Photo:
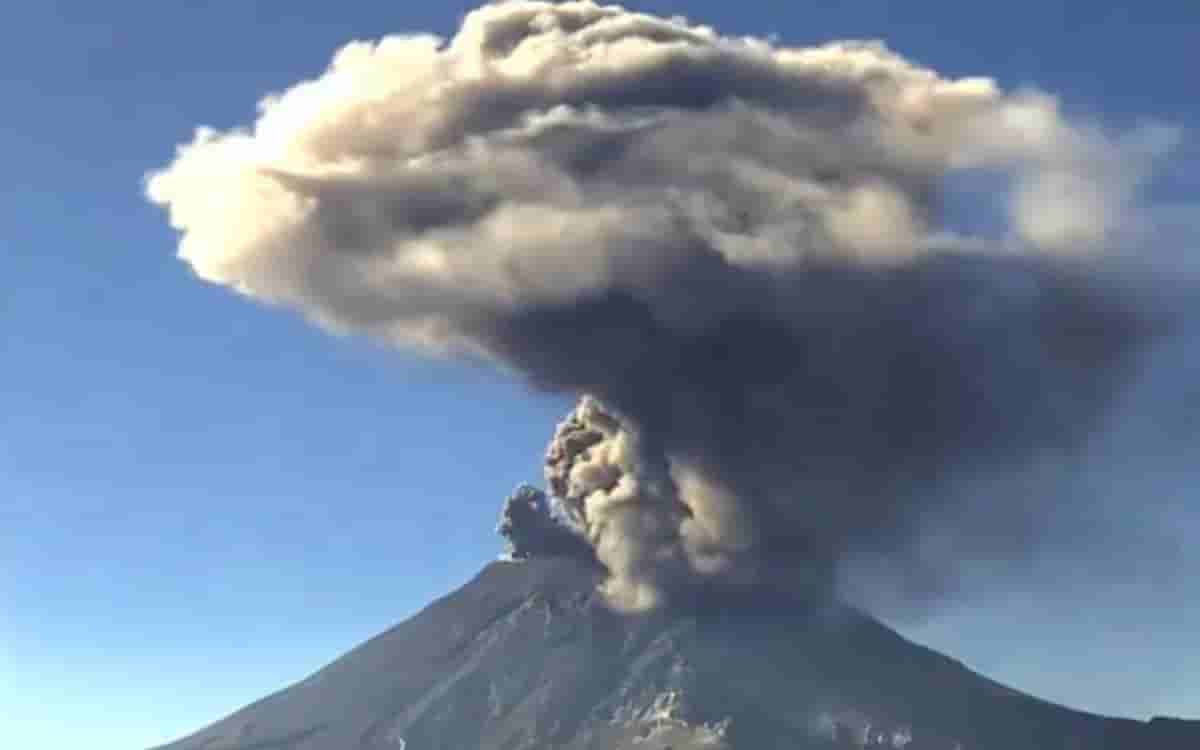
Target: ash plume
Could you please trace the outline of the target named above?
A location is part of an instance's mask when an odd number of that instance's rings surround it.
[[[1005,92],[988,78],[946,78],[870,41],[795,48],[592,2],[517,1],[485,6],[466,16],[453,39],[411,34],[346,45],[322,75],[264,99],[253,127],[225,132],[204,129],[146,184],[180,233],[179,256],[203,279],[267,303],[294,308],[332,331],[363,334],[423,352],[485,358],[540,388],[586,396],[550,445],[546,479],[611,573],[613,597],[631,607],[648,606],[698,581],[843,583],[861,571],[896,601],[929,601],[955,593],[963,570],[982,560],[1001,568],[1023,562],[1062,515],[1061,478],[1088,469],[1095,436],[1119,434],[1111,415],[1179,324],[1174,302],[1119,241],[1143,221],[1138,191],[1178,134],[1154,124],[1119,134],[1063,115],[1053,97],[1038,91]],[[960,178],[983,174],[1000,187],[975,202],[1000,217],[1001,230],[985,236],[958,228],[947,198]]]
[[[586,543],[580,531],[572,526],[570,520],[561,513],[557,512],[552,500],[541,490],[529,485],[522,485],[506,498],[496,532],[507,540],[507,554],[510,559],[521,560],[536,557],[569,557],[594,560],[592,549]]]

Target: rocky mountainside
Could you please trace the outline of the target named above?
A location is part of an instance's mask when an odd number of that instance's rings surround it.
[[[866,746],[932,750],[1151,750],[1200,747],[1200,722],[1157,720],[1147,723],[1088,715],[1040,701],[985,679],[951,659],[914,644],[858,611],[760,591],[705,598],[704,608],[628,616],[610,610],[594,590],[600,572],[586,563],[563,558],[493,563],[467,584],[398,626],[356,648],[308,678],[161,750],[690,750],[787,750]]]

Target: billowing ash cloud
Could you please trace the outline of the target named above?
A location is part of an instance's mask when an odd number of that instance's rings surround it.
[[[1136,224],[1138,188],[1175,136],[1160,126],[1115,134],[1065,117],[1046,93],[1003,91],[986,78],[947,79],[870,42],[797,49],[590,2],[507,2],[473,11],[453,39],[399,35],[344,47],[323,75],[266,98],[251,129],[199,132],[146,187],[182,235],[178,254],[201,278],[263,301],[294,308],[333,331],[363,333],[422,351],[484,357],[541,388],[590,395],[558,432],[548,457],[548,477],[613,575],[613,593],[635,607],[693,581],[830,581],[858,568],[887,570],[887,590],[901,600],[933,598],[953,589],[967,560],[1021,561],[1058,511],[1035,476],[1082,453],[1141,366],[1141,352],[1167,334],[1169,315],[1108,259],[1125,226]],[[952,191],[963,184],[997,186],[969,202],[996,227],[985,237],[959,229]]]
[[[507,554],[511,559],[520,560],[536,557],[566,557],[594,559],[592,549],[584,540],[579,529],[575,528],[568,517],[556,511],[553,501],[542,491],[529,485],[520,485],[504,502],[500,519],[496,531],[507,540]]]

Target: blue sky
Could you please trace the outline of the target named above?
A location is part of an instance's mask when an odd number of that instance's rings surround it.
[[[466,579],[500,549],[492,531],[502,496],[519,481],[537,479],[544,442],[568,401],[530,393],[496,373],[456,363],[424,361],[316,331],[289,313],[264,308],[195,281],[174,256],[174,238],[159,211],[142,199],[142,176],[165,163],[198,124],[226,128],[251,121],[259,96],[319,72],[345,41],[407,30],[450,31],[470,2],[97,2],[22,3],[8,11],[0,39],[0,164],[0,437],[0,747],[123,749],[145,747],[183,734],[303,675]],[[732,33],[775,34],[790,44],[869,36],[945,73],[991,75],[1010,87],[1032,84],[1063,96],[1066,108],[1124,125],[1148,115],[1181,125],[1189,139],[1156,188],[1164,200],[1194,200],[1199,184],[1194,58],[1200,41],[1200,5],[1172,0],[1119,3],[1015,0],[983,5],[954,2],[695,0],[630,5],[664,14],[682,13]],[[1024,690],[1100,711],[1135,716],[1170,712],[1200,717],[1200,656],[1193,646],[1200,619],[1194,590],[1159,591],[1141,581],[1100,601],[1007,599],[910,628],[912,635]]]

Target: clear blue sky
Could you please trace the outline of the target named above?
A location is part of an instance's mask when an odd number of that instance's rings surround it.
[[[516,482],[538,478],[541,452],[565,400],[533,395],[493,373],[454,364],[419,361],[318,332],[286,313],[265,309],[194,281],[173,255],[175,240],[158,211],[143,202],[141,180],[200,124],[226,128],[251,121],[259,96],[319,72],[342,42],[406,30],[450,31],[471,3],[271,0],[45,1],[6,8],[0,41],[0,420],[0,748],[135,750],[178,736],[296,679],[461,582],[500,549],[492,531],[501,498]],[[1198,194],[1200,5],[1191,0],[962,2],[958,0],[737,0],[629,4],[663,14],[682,13],[734,33],[775,34],[792,44],[846,37],[881,37],[903,54],[948,73],[993,75],[1008,87],[1031,83],[1063,95],[1067,108],[1124,124],[1144,115],[1169,120],[1189,130],[1182,156],[1158,187],[1168,199]],[[1166,712],[1200,717],[1200,589],[1156,593],[1139,584],[1101,601],[1000,601],[911,629],[912,635],[1022,689],[1100,711],[1137,716]]]

